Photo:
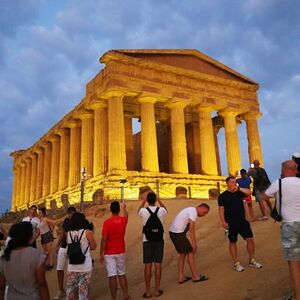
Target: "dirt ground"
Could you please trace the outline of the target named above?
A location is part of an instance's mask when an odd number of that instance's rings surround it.
[[[252,228],[255,235],[256,251],[256,259],[263,264],[263,268],[258,270],[250,268],[247,264],[248,260],[244,241],[239,237],[238,248],[240,261],[245,268],[244,272],[239,273],[235,272],[229,255],[227,238],[219,224],[217,202],[213,200],[205,201],[210,205],[211,209],[208,215],[197,220],[196,225],[196,235],[198,246],[196,261],[199,272],[210,277],[209,281],[194,283],[190,281],[181,285],[177,285],[177,255],[168,236],[168,229],[176,213],[186,206],[195,206],[204,201],[174,199],[164,201],[169,213],[165,222],[165,249],[163,265],[163,271],[161,287],[165,293],[159,299],[164,300],[202,299],[211,300],[242,300],[262,299],[266,300],[281,299],[291,291],[287,263],[283,260],[279,233],[280,225],[271,220],[265,221],[257,221],[252,223]],[[141,221],[136,213],[139,204],[138,200],[127,203],[129,214],[129,220],[126,237],[127,259],[127,275],[129,286],[129,293],[133,299],[141,299],[144,291],[141,232],[142,228]],[[100,244],[100,234],[103,221],[110,216],[108,204],[103,210],[97,212],[91,208],[87,215],[88,219],[94,223],[97,248],[93,253],[95,264],[91,287],[91,299],[110,299],[108,283],[104,266],[99,264],[98,255]],[[52,300],[57,291],[56,271],[52,270],[47,275]],[[258,205],[254,203],[256,217],[259,216]],[[118,299],[123,299],[121,290],[118,290]],[[190,275],[188,267],[186,265],[186,276]]]

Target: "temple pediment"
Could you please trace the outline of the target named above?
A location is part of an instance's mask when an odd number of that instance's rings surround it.
[[[197,50],[191,49],[186,50],[166,49],[140,49],[138,50],[112,50],[104,54],[101,59],[102,62],[106,62],[108,57],[112,57],[114,53],[137,59],[143,61],[153,62],[155,63],[167,65],[178,68],[218,77],[223,79],[232,80],[249,84],[257,85],[257,83],[243,75],[210,57]]]

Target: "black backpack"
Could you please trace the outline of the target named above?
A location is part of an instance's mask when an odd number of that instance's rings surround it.
[[[146,208],[150,214],[150,215],[146,223],[143,228],[143,232],[145,235],[147,240],[150,241],[161,241],[163,240],[163,236],[164,230],[161,222],[157,215],[159,208],[158,206],[153,214],[149,207],[146,207]]]
[[[83,264],[85,261],[85,255],[87,252],[89,247],[88,245],[84,253],[82,252],[81,247],[80,241],[81,241],[83,234],[85,230],[83,230],[79,238],[77,237],[79,236],[72,237],[71,232],[69,232],[69,237],[70,235],[71,242],[68,246],[67,250],[67,254],[69,258],[69,263],[74,265]]]

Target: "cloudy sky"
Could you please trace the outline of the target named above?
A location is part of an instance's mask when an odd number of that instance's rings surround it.
[[[272,180],[278,176],[281,161],[290,157],[293,152],[300,151],[298,128],[300,112],[300,0],[183,0],[83,0],[0,0],[0,168],[0,211],[10,207],[12,172],[12,161],[9,155],[12,151],[29,147],[53,125],[79,102],[85,93],[85,84],[102,68],[97,59],[109,49],[134,48],[195,48],[260,83],[259,100],[263,116],[259,122],[266,168]],[[239,131],[244,167],[248,167],[245,126],[240,126]],[[225,158],[224,139],[221,135],[221,157]]]

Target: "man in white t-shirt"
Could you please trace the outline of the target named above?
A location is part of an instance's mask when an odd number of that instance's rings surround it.
[[[205,202],[196,207],[189,207],[185,208],[178,213],[175,218],[170,228],[170,237],[179,255],[178,264],[178,268],[179,272],[178,277],[178,283],[181,284],[191,279],[194,282],[206,281],[208,277],[204,275],[201,275],[197,272],[195,262],[195,254],[197,249],[197,245],[195,235],[195,222],[197,217],[202,217],[206,215],[209,211],[209,207]],[[188,257],[188,263],[191,271],[192,277],[186,277],[184,274],[184,264],[186,256]],[[189,232],[190,237],[191,241],[187,238],[186,233]]]
[[[33,228],[33,237],[31,241],[31,246],[35,248],[36,248],[36,241],[39,235],[40,235],[40,231],[38,228],[38,226],[40,222],[39,218],[37,216],[37,207],[36,205],[32,205],[29,209],[28,212],[28,216],[23,218],[22,221],[23,222],[30,222]]]
[[[281,192],[282,196],[281,205],[281,212],[282,218],[281,235],[284,257],[288,264],[294,289],[294,295],[287,299],[291,299],[300,300],[300,178],[296,178],[297,170],[297,164],[292,160],[288,160],[282,163],[282,167],[281,174],[282,178],[281,183]],[[278,200],[279,185],[279,181],[277,178],[265,192],[264,198],[268,199],[276,195]]]
[[[159,234],[158,238],[153,237],[156,240],[148,240],[146,237],[145,230],[143,230],[143,255],[144,271],[146,291],[143,295],[143,298],[151,298],[152,294],[150,290],[151,277],[152,263],[155,267],[155,298],[160,296],[164,293],[160,288],[160,284],[162,272],[162,267],[161,267],[163,256],[164,249],[163,230],[162,223],[163,225],[163,220],[167,213],[166,207],[164,205],[161,200],[157,198],[155,193],[151,192],[142,200],[142,202],[138,210],[138,214],[141,218],[143,223],[144,228],[149,218],[151,213],[156,213],[159,220],[161,224],[160,228],[161,234]],[[143,207],[147,201],[148,203],[149,207]],[[158,202],[160,206],[156,206],[156,202]]]

